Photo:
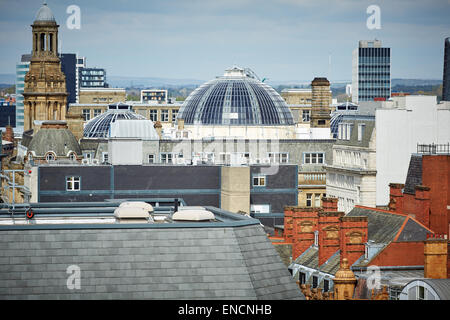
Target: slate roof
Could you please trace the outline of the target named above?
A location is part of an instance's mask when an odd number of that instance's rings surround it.
[[[0,299],[225,299],[305,299],[259,224],[232,227],[187,227],[154,227],[127,225],[123,227],[114,224],[115,228],[76,225],[70,226],[10,226],[0,229]],[[66,285],[69,275],[66,271],[71,264],[80,267],[81,289],[69,290]]]
[[[359,147],[364,147],[368,148],[372,137],[373,132],[375,129],[375,117],[373,116],[348,115],[344,115],[340,122],[345,123],[353,123],[353,128],[351,132],[350,140],[346,140],[336,139],[336,145],[345,145]],[[358,140],[358,125],[363,124],[365,125],[364,132],[361,141]]]
[[[407,175],[404,188],[404,193],[411,194],[415,194],[415,187],[422,184],[422,157],[423,156],[416,154],[411,155],[411,156]]]
[[[396,236],[403,224],[407,218],[407,216],[390,213],[387,212],[369,208],[364,208],[359,206],[355,206],[346,216],[368,216],[368,240],[372,240],[377,243],[388,243],[394,240]]]
[[[81,149],[75,137],[71,131],[67,128],[42,128],[34,134],[31,140],[28,145],[28,151],[34,151],[35,156],[42,157],[49,151],[55,152],[56,156],[68,156],[68,152],[71,151],[75,152],[78,156],[82,155]]]

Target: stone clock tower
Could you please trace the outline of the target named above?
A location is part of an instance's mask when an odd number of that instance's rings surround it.
[[[36,18],[32,26],[32,37],[33,41],[32,54],[29,71],[25,76],[24,85],[24,130],[36,129],[35,120],[41,121],[48,120],[65,120],[66,114],[67,96],[65,76],[61,69],[60,60],[58,56],[58,26],[52,12],[45,2],[37,13]]]

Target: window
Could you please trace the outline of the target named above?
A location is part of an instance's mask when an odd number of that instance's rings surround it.
[[[299,272],[299,280],[300,284],[305,284],[306,282],[306,274],[303,272]]]
[[[266,176],[264,175],[256,175],[254,176],[253,177],[253,186],[259,186],[257,187],[266,186]]]
[[[320,207],[320,194],[315,194],[314,201],[315,202],[314,206],[316,207]]]
[[[75,161],[76,159],[76,154],[73,152],[72,151],[69,155],[69,159],[72,161]]]
[[[154,109],[150,109],[150,120],[153,120],[151,121],[156,122],[158,119],[158,110]]]
[[[101,114],[101,109],[94,109],[93,114],[94,118],[95,117]]]
[[[268,204],[251,204],[250,208],[250,212],[253,213],[270,213],[270,205]]]
[[[313,276],[312,283],[312,288],[317,288],[318,284],[318,278],[317,276]]]
[[[363,124],[359,124],[358,127],[358,141],[362,141],[362,140],[364,133],[365,125]]]
[[[422,286],[418,286],[417,289],[418,290],[417,297],[418,300],[424,300],[425,298],[425,288]]]
[[[268,156],[270,163],[288,163],[289,155],[288,153],[277,153],[272,152],[268,153]]]
[[[152,164],[153,163],[155,162],[155,158],[154,154],[149,154],[148,157],[148,163]]]
[[[311,207],[312,205],[312,195],[313,194],[310,193],[306,194],[306,205],[307,207]]]
[[[304,156],[304,164],[321,164],[325,163],[324,159],[325,157],[324,153],[305,153]]]
[[[49,162],[56,160],[56,157],[54,153],[52,152],[50,152],[46,154],[46,161]]]
[[[78,176],[69,176],[71,177],[66,177],[66,191],[79,191],[80,189],[80,177]]]
[[[107,152],[103,152],[102,155],[102,162],[104,163],[108,163],[108,154]]]
[[[324,285],[323,292],[327,292],[330,290],[329,286],[330,288],[329,284],[329,280],[325,279],[324,280]]]
[[[173,154],[171,153],[162,153],[160,154],[161,162],[161,163],[172,164],[173,162]]]
[[[168,122],[169,120],[169,110],[167,109],[163,109],[165,110],[161,110],[161,122]]]
[[[302,121],[305,122],[309,122],[310,120],[310,110],[302,110]]]
[[[175,123],[177,118],[178,112],[178,110],[174,110],[173,108],[172,113],[172,122]]]
[[[82,113],[84,120],[85,121],[89,121],[91,118],[90,113],[90,109],[83,109]]]

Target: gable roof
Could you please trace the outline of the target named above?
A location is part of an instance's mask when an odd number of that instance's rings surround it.
[[[368,216],[368,240],[371,240],[377,243],[386,243],[390,242],[394,240],[398,232],[408,217],[404,215],[394,214],[387,211],[371,208],[359,206],[355,206],[346,216]]]

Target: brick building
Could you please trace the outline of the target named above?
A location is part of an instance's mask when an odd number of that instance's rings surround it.
[[[414,217],[423,224],[428,227],[436,233],[446,235],[448,240],[450,229],[450,160],[449,145],[419,146],[422,153],[414,154],[411,157],[407,176],[405,184],[395,183],[390,183],[390,198],[389,209],[394,212],[406,214]],[[429,151],[431,154],[424,154]]]
[[[405,277],[405,272],[412,278],[423,277],[424,261],[424,242],[433,232],[414,218],[408,215],[396,213],[386,210],[357,206],[346,215],[342,212],[337,211],[337,198],[324,198],[322,208],[285,207],[285,224],[277,228],[275,235],[271,239],[279,253],[287,251],[286,247],[291,249],[291,256],[283,261],[291,261],[289,268],[293,276],[298,280],[300,285],[310,285],[313,289],[317,288],[329,293],[333,289],[335,276],[339,269],[344,258],[357,277],[358,281],[366,275],[371,266],[378,266],[385,273],[393,269],[398,276]],[[370,295],[366,289],[360,290],[354,295],[361,298],[366,298]]]

